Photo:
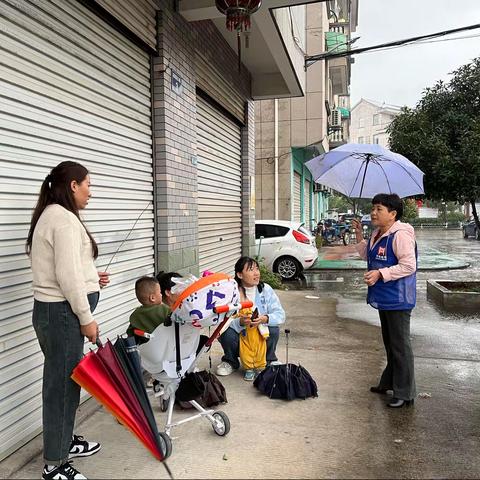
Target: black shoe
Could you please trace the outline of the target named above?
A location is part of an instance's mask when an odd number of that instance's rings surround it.
[[[67,462],[62,465],[55,467],[50,467],[50,469],[48,465],[45,465],[42,473],[42,478],[45,480],[86,480],[86,477],[84,476],[73,467],[70,462]]]
[[[373,386],[371,387],[370,388],[370,392],[381,394],[386,394],[388,390],[389,389],[379,387],[377,386]]]
[[[393,398],[391,402],[387,404],[388,407],[393,408],[400,408],[404,406],[408,406],[407,407],[414,404],[414,400],[413,399],[409,400],[405,400],[401,399]]]
[[[70,447],[69,454],[69,458],[90,456],[96,453],[100,450],[101,446],[98,442],[88,442],[81,436],[74,435]]]

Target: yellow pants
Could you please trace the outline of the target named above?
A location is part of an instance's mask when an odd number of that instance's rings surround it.
[[[263,369],[266,365],[266,354],[267,348],[265,339],[259,331],[257,327],[246,327],[240,334],[239,350],[240,360],[244,369]]]

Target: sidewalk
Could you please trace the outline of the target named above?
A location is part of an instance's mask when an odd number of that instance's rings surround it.
[[[395,410],[385,408],[386,398],[369,392],[369,386],[375,384],[383,366],[384,358],[379,327],[359,321],[336,317],[336,298],[304,291],[287,291],[278,293],[287,312],[287,327],[291,329],[289,361],[301,364],[309,370],[319,386],[319,398],[289,402],[269,399],[258,394],[251,384],[243,381],[240,371],[221,379],[226,388],[229,402],[221,408],[230,418],[232,429],[226,437],[217,437],[206,420],[197,420],[173,429],[173,453],[167,462],[175,478],[477,478],[480,474],[478,413],[480,405],[477,396],[479,371],[477,361],[450,359],[444,354],[437,359],[428,339],[414,338],[418,392],[432,392],[432,398],[418,398],[414,408]],[[100,441],[104,448],[94,457],[75,460],[74,465],[88,478],[168,478],[165,469],[129,433],[102,408],[88,413],[76,431],[87,438]],[[0,477],[39,479],[42,466],[39,437],[0,464]],[[159,426],[163,426],[165,415],[154,402],[154,408]],[[217,341],[213,353],[214,366],[220,361],[221,350]],[[280,360],[285,360],[284,335],[278,349]],[[365,313],[375,320],[376,312],[369,309]],[[91,399],[83,410],[96,406]],[[185,413],[176,411],[177,419]]]

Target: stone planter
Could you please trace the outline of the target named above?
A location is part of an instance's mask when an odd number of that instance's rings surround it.
[[[459,281],[437,280],[427,280],[427,297],[432,299],[440,306],[449,312],[466,313],[471,313],[480,312],[480,281],[467,281],[463,282]]]

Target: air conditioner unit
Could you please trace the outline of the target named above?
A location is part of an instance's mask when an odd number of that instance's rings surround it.
[[[323,185],[316,183],[315,182],[313,190],[315,192],[313,193],[318,193],[322,191],[324,187],[323,186]]]
[[[341,111],[338,109],[333,109],[331,115],[330,121],[331,127],[336,128],[342,127],[341,126]]]

